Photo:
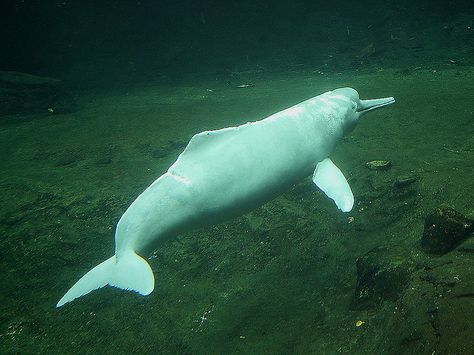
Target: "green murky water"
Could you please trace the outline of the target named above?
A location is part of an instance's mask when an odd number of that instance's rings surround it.
[[[450,204],[469,217],[474,217],[472,202],[474,159],[474,98],[472,69],[435,69],[428,67],[408,72],[389,70],[361,73],[320,74],[299,69],[289,73],[245,73],[227,77],[205,77],[176,84],[133,86],[114,91],[80,92],[76,96],[82,110],[65,115],[24,115],[0,126],[0,190],[3,199],[0,220],[1,307],[0,352],[5,353],[261,353],[459,353],[472,352],[472,301],[474,240],[468,240],[459,249],[440,257],[427,256],[419,247],[425,215],[442,203]],[[149,259],[155,274],[156,290],[148,297],[104,287],[57,310],[54,304],[81,275],[113,253],[113,233],[116,222],[134,198],[169,167],[194,133],[260,119],[299,101],[340,86],[356,87],[362,98],[395,96],[397,104],[367,116],[338,147],[333,159],[347,175],[357,201],[353,212],[343,215],[307,179],[273,201],[247,215],[209,228],[194,231],[164,243]],[[386,248],[389,262],[406,261],[409,278],[399,285],[397,280],[387,281],[386,289],[396,287],[396,295],[356,306],[357,259],[378,246]],[[384,172],[367,170],[365,162],[376,159],[391,160],[392,168]],[[416,176],[416,182],[399,190],[393,183],[403,176]],[[252,82],[252,87],[237,89],[235,85]]]

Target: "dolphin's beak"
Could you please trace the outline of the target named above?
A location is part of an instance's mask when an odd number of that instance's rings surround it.
[[[364,100],[360,100],[360,104],[357,110],[358,113],[363,114],[370,111],[395,103],[395,99],[393,97],[390,97],[386,98],[376,99]]]

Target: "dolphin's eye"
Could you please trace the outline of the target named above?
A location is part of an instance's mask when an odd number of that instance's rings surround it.
[[[354,112],[357,108],[357,104],[353,102],[352,105],[352,110],[354,110]]]

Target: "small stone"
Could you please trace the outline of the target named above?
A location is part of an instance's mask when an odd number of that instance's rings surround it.
[[[397,177],[395,181],[394,186],[398,188],[402,188],[410,185],[415,182],[416,182],[417,178],[418,177],[411,175],[407,175],[409,176],[401,176]]]
[[[112,159],[108,157],[102,157],[98,159],[97,158],[96,163],[98,165],[107,165],[112,163]]]
[[[474,221],[469,219],[450,207],[444,206],[440,206],[433,212],[426,217],[425,222],[423,235],[421,241],[421,247],[428,253],[440,255],[445,254],[454,249],[474,233]]]
[[[169,153],[167,147],[156,147],[151,150],[151,154],[152,158],[162,158],[168,155]]]
[[[166,144],[162,146],[159,147],[155,147],[149,146],[149,150],[152,157],[155,158],[163,158],[169,155],[178,149],[182,150],[187,144],[187,141],[175,140],[174,141],[170,141]]]
[[[58,167],[61,167],[71,165],[77,162],[78,161],[78,157],[72,154],[68,154],[61,157],[56,161],[54,165]]]
[[[392,165],[391,161],[385,160],[374,160],[366,162],[365,166],[370,169],[373,170],[388,170],[391,166]]]
[[[182,149],[186,147],[188,143],[188,141],[186,140],[174,140],[172,141],[171,141],[167,144],[173,149]]]

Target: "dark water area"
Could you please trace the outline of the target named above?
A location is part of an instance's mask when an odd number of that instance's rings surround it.
[[[0,2],[0,248],[0,354],[340,354],[474,354],[474,203],[474,3],[470,1],[123,1],[20,1]],[[149,250],[133,249],[150,265],[155,281],[154,291],[147,296],[106,286],[56,308],[58,301],[81,276],[114,254],[114,233],[118,221],[134,200],[176,161],[184,149],[195,154],[189,166],[212,166],[204,175],[215,182],[208,197],[230,195],[260,171],[263,163],[269,170],[268,184],[277,184],[268,157],[281,148],[300,144],[289,135],[259,155],[259,148],[280,132],[267,129],[243,143],[237,139],[251,128],[230,129],[216,136],[217,149],[204,137],[187,146],[194,134],[261,120],[302,101],[340,87],[354,87],[363,99],[395,97],[395,104],[364,114],[353,131],[346,131],[329,156],[343,174],[356,201],[350,212],[342,212],[312,180],[312,173],[261,206],[229,220],[174,234]],[[161,215],[166,222],[203,197],[197,190],[185,190],[180,208],[170,207]],[[343,113],[327,114],[329,107],[343,107],[349,99],[335,99],[310,116],[331,122]],[[146,219],[164,205],[159,202],[138,215],[138,227],[152,225]],[[287,169],[290,176],[299,154],[272,162]],[[228,182],[214,179],[219,170],[232,172],[244,160],[253,167],[224,175]],[[336,191],[345,191],[334,173],[329,181]],[[303,117],[300,105],[282,117]],[[176,175],[181,184],[197,181],[194,176]],[[126,282],[142,280],[144,273],[137,273]],[[335,131],[314,136],[323,141]],[[132,267],[120,269],[126,276]]]
[[[473,24],[474,11],[471,1],[328,1],[159,1],[2,1],[1,21],[2,25],[1,39],[3,48],[0,64],[4,70],[16,70],[68,79],[74,83],[106,85],[111,82],[179,77],[199,72],[238,72],[257,69],[276,70],[299,66],[313,66],[330,72],[381,65],[398,68],[415,67],[429,63],[444,63],[451,60],[463,65],[472,64]]]

